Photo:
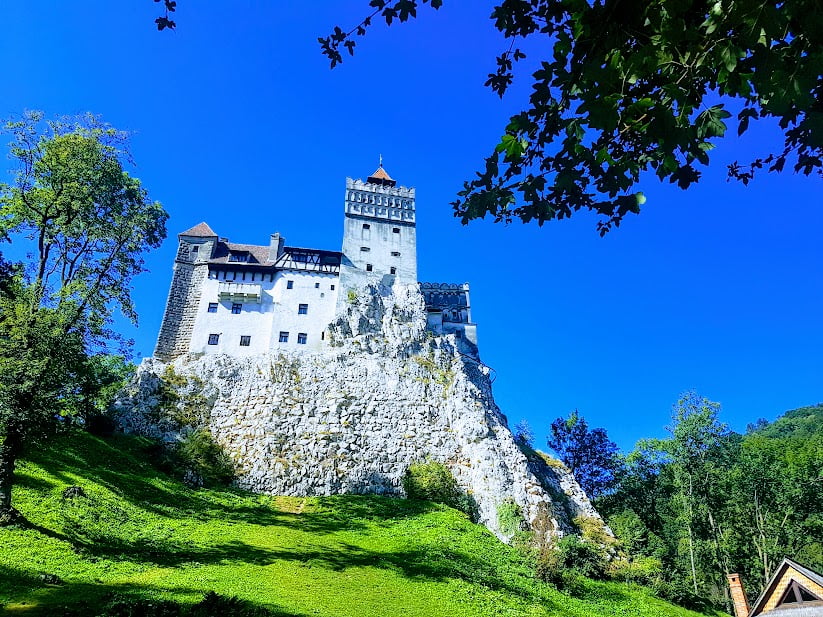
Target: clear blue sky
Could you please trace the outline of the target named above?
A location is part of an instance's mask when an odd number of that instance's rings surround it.
[[[497,141],[508,116],[526,99],[529,83],[525,75],[503,102],[482,86],[503,43],[487,18],[492,3],[448,0],[438,13],[425,8],[416,22],[386,28],[378,23],[358,46],[357,54],[332,72],[315,41],[336,25],[353,26],[367,10],[367,0],[299,2],[180,0],[177,32],[158,33],[152,25],[160,6],[149,0],[68,2],[31,0],[2,3],[0,116],[41,108],[51,115],[93,111],[117,127],[132,130],[136,175],[171,214],[168,241],[148,259],[149,272],[139,278],[134,291],[141,327],[127,330],[139,355],[152,352],[168,288],[177,233],[203,220],[233,241],[266,244],[270,233],[280,230],[289,244],[338,250],[340,246],[345,176],[364,177],[375,169],[379,152],[393,177],[418,191],[419,272],[422,280],[472,283],[472,313],[478,324],[482,358],[496,370],[495,396],[512,423],[528,418],[542,444],[551,420],[577,407],[593,426],[603,426],[624,450],[643,436],[661,436],[679,392],[692,388],[723,405],[723,419],[738,431],[761,416],[771,420],[787,409],[823,401],[823,181],[787,174],[762,177],[748,188],[726,182],[724,162],[769,152],[778,142],[776,132],[764,129],[720,147],[701,184],[687,192],[651,179],[641,187],[649,198],[642,213],[602,240],[595,232],[595,218],[584,214],[543,227],[478,222],[465,227],[452,217],[449,202]]]

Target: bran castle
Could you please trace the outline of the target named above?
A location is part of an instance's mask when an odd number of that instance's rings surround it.
[[[395,283],[417,284],[415,188],[397,187],[382,165],[365,181],[347,178],[346,187],[342,252],[287,246],[279,233],[272,234],[269,246],[239,244],[220,237],[204,221],[180,234],[171,287],[155,352],[156,357],[166,361],[187,353],[222,354],[244,356],[279,350],[316,351],[324,347],[327,326],[355,290],[371,283],[390,289]],[[455,333],[476,345],[476,326],[471,321],[468,284],[419,283],[426,305],[428,328],[435,334]]]
[[[411,463],[430,460],[447,466],[460,489],[476,505],[475,518],[505,540],[512,532],[500,529],[498,508],[515,505],[522,514],[524,527],[555,536],[577,532],[577,520],[602,521],[568,469],[558,462],[517,443],[492,395],[491,369],[480,360],[467,285],[417,282],[415,190],[398,186],[381,165],[366,181],[346,179],[343,246],[341,252],[288,246],[276,232],[267,246],[237,244],[219,236],[204,222],[180,234],[171,287],[154,357],[144,359],[114,407],[121,430],[173,443],[198,430],[206,430],[231,460],[237,486],[259,493],[298,496],[369,493],[403,496],[402,480]]]

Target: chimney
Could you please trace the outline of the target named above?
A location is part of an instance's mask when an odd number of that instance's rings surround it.
[[[281,235],[277,232],[271,235],[270,241],[268,261],[272,262],[276,261],[283,252],[285,240]]]
[[[735,573],[727,575],[732,599],[734,606],[734,611],[735,617],[748,617],[750,609],[743,585],[742,581],[739,575]]]

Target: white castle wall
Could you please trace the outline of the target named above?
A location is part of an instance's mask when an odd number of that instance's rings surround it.
[[[410,463],[429,459],[446,463],[463,489],[476,500],[480,521],[498,534],[497,506],[508,498],[519,504],[530,522],[547,515],[556,535],[572,531],[571,518],[577,515],[599,518],[569,472],[526,457],[516,444],[503,415],[494,402],[487,368],[476,358],[474,346],[454,334],[435,338],[426,329],[425,305],[416,285],[397,286],[392,295],[383,296],[375,286],[360,292],[331,325],[327,349],[313,354],[273,353],[241,358],[226,355],[184,356],[173,361],[174,371],[205,385],[202,421],[235,462],[239,486],[265,493],[291,495],[326,495],[345,492],[402,494],[401,478]],[[174,441],[181,430],[168,419],[157,420],[158,385],[167,364],[151,358],[141,364],[135,381],[118,405],[119,424],[127,431]]]

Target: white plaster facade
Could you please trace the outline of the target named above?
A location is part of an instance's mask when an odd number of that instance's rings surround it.
[[[399,186],[381,167],[365,181],[346,178],[342,251],[334,251],[289,247],[278,233],[271,236],[269,245],[237,244],[219,236],[204,222],[180,234],[172,281],[155,355],[164,361],[188,353],[248,356],[271,351],[315,352],[327,346],[327,328],[354,292],[371,284],[389,288],[396,284],[417,284],[416,234],[416,189]],[[428,306],[430,327],[436,333],[456,333],[476,345],[476,332],[468,304],[468,285],[425,283],[420,288],[433,305]]]

